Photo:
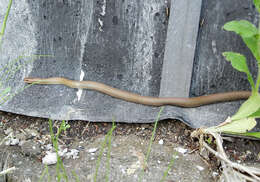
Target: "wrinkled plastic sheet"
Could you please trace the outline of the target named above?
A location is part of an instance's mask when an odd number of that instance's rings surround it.
[[[129,0],[121,1],[95,1],[61,1],[44,0],[40,1],[14,1],[9,17],[0,60],[1,67],[11,62],[11,76],[6,76],[7,68],[1,74],[2,81],[5,81],[5,87],[10,86],[15,94],[12,98],[0,106],[1,110],[25,115],[57,119],[99,121],[111,122],[114,118],[118,122],[139,123],[154,122],[160,108],[126,102],[94,91],[73,89],[60,85],[33,85],[24,89],[23,77],[64,77],[76,80],[89,80],[101,82],[114,87],[144,95],[166,97],[190,97],[220,92],[238,90],[248,90],[249,86],[245,75],[237,72],[221,56],[222,52],[230,50],[244,53],[253,59],[239,37],[221,29],[225,22],[235,19],[245,18],[256,23],[255,11],[250,0],[208,1],[197,0],[169,1],[150,0],[136,1]],[[160,119],[176,118],[193,127],[210,126],[218,124],[236,112],[241,102],[220,103],[196,108],[182,108],[171,106],[165,106]],[[2,0],[0,4],[0,9],[6,9],[9,0]],[[0,19],[3,20],[4,11],[0,11]],[[250,68],[254,68],[254,63],[250,62]]]

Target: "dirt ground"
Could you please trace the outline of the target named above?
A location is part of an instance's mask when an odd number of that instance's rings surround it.
[[[156,176],[162,175],[169,164],[172,154],[177,151],[179,156],[172,168],[169,171],[166,181],[217,181],[218,177],[221,173],[220,165],[216,158],[211,154],[204,156],[200,155],[199,150],[199,144],[197,139],[193,139],[189,136],[194,129],[190,128],[181,122],[176,120],[165,120],[159,122],[153,144],[150,158],[148,164],[148,170],[144,172],[144,177],[143,181],[159,181]],[[8,167],[16,166],[19,170],[7,175],[0,177],[0,182],[5,181],[33,181],[38,180],[44,169],[42,160],[50,146],[50,137],[48,119],[30,117],[3,112],[0,112],[0,142],[8,135],[12,134],[13,139],[18,139],[19,141],[14,140],[0,144],[0,171]],[[101,143],[112,126],[112,123],[93,122],[81,121],[67,121],[70,127],[66,132],[61,134],[59,142],[60,150],[67,149],[70,151],[75,148],[79,154],[71,155],[70,158],[63,157],[65,168],[69,170],[74,169],[79,177],[80,181],[91,181],[95,170],[96,161],[100,148]],[[139,169],[133,167],[136,161],[142,164],[142,158],[144,158],[155,123],[147,124],[138,124],[116,123],[116,128],[113,133],[111,156],[111,172],[110,177],[111,181],[134,181],[138,179],[136,173]],[[256,140],[252,140],[240,138],[224,137],[224,147],[230,159],[241,163],[254,164],[260,161],[260,142]],[[51,165],[49,170],[51,175],[55,176],[55,165]],[[56,132],[61,121],[53,121],[54,125],[54,132]],[[101,167],[100,171],[105,170],[105,164],[101,163]],[[106,181],[102,176],[96,181]],[[183,152],[178,150],[182,149],[188,150]]]

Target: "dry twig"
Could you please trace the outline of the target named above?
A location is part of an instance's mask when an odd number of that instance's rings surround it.
[[[221,161],[223,171],[224,179],[226,182],[241,181],[260,181],[260,169],[246,166],[233,162],[230,160],[228,158],[223,148],[221,136],[217,133],[216,133],[211,132],[207,134],[210,134],[215,138],[217,147],[217,151],[213,150],[207,143],[203,141],[202,144],[202,146],[209,150],[212,153]]]

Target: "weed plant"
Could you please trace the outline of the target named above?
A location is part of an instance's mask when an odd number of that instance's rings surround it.
[[[256,118],[260,118],[260,93],[259,95],[260,78],[260,23],[258,28],[253,24],[246,20],[242,20],[238,21],[231,21],[226,23],[223,27],[224,30],[234,32],[240,36],[255,58],[257,62],[258,73],[255,82],[252,75],[247,65],[247,61],[245,56],[239,53],[233,52],[224,52],[223,55],[227,61],[231,62],[232,67],[238,71],[245,73],[250,84],[252,92],[251,96],[241,105],[239,109],[232,117],[228,118],[223,126],[219,127],[212,127],[204,131],[215,132],[220,132],[250,136],[252,136],[260,138],[260,133],[258,132],[250,133],[248,132],[256,126]],[[260,12],[260,0],[252,0],[259,14]]]

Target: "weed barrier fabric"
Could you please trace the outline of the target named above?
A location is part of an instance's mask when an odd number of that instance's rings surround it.
[[[117,88],[148,96],[163,97],[167,96],[178,97],[190,97],[213,93],[237,90],[248,90],[249,86],[246,76],[234,70],[224,59],[221,55],[223,51],[235,51],[248,54],[249,61],[253,59],[239,37],[221,29],[225,22],[235,19],[247,19],[255,23],[257,19],[251,0],[207,1],[198,0],[170,1],[149,0],[137,1],[128,0],[122,1],[111,1],[103,0],[85,1],[81,0],[73,1],[61,1],[43,0],[41,1],[14,1],[9,17],[0,58],[1,67],[13,61],[12,66],[2,71],[1,77],[5,87],[10,86],[16,95],[0,106],[1,110],[25,115],[50,118],[55,119],[99,121],[111,122],[113,119],[120,122],[147,123],[155,120],[160,108],[129,103],[94,91],[73,89],[60,85],[34,85],[23,90],[26,85],[22,82],[24,77],[64,77],[76,80],[89,80],[101,82]],[[215,104],[196,108],[180,108],[166,105],[161,115],[160,119],[176,118],[193,127],[210,126],[218,124],[237,110],[241,102],[232,102]],[[0,5],[1,10],[6,9],[9,0],[1,0]],[[0,11],[0,19],[3,20],[4,11]],[[256,66],[250,61],[250,68]],[[43,55],[38,58],[32,55]]]

